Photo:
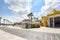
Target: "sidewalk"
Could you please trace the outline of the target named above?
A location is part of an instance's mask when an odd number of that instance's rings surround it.
[[[60,33],[60,28],[53,28],[45,27],[35,28],[29,29],[25,29],[18,27],[6,27],[9,28],[16,29],[27,30],[40,32],[52,33]]]
[[[51,33],[60,33],[60,28],[53,28],[45,27],[41,27],[41,31]]]
[[[9,27],[7,28],[19,29],[24,30],[28,30],[40,32],[52,33],[60,33],[60,28],[53,28],[45,27],[35,28],[29,29],[25,29],[18,27]]]
[[[60,33],[60,28],[50,28],[46,27],[43,27],[39,28],[30,29],[28,30],[35,31],[41,32],[52,33]]]
[[[9,33],[5,32],[1,30],[0,31],[0,40],[27,40],[27,39],[20,37],[13,35]]]

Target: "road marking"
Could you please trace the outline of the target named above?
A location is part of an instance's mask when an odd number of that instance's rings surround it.
[[[59,39],[55,33],[55,38],[58,40],[59,40]]]
[[[44,40],[46,40],[47,36],[45,33],[45,37]]]
[[[51,36],[51,40],[53,39],[52,34]]]
[[[51,40],[51,38],[49,34],[45,34],[45,39],[43,40]]]
[[[45,36],[45,40],[51,40],[51,36],[52,35],[48,34]]]

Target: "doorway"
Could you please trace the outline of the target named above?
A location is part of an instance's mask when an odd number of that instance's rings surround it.
[[[54,20],[55,24],[55,27],[60,27],[60,17],[56,17],[54,18],[55,22]]]
[[[53,27],[53,18],[50,18],[50,27]]]

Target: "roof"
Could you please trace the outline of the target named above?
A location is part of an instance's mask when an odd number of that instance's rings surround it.
[[[24,19],[23,22],[28,21],[32,21],[29,19]]]
[[[55,15],[60,14],[60,10],[56,10],[54,9],[46,16],[51,16]]]
[[[22,20],[22,23],[27,24],[25,23],[32,24],[39,24],[41,22],[31,21],[28,22],[26,21],[23,22]]]

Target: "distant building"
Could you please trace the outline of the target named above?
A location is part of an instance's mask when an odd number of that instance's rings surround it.
[[[31,27],[30,22],[31,24],[31,20],[27,19],[25,19],[21,22],[20,23],[20,27],[23,28],[30,28]]]
[[[14,23],[6,19],[3,19],[1,16],[0,19],[0,26],[12,26],[13,24]]]
[[[31,28],[31,24],[40,24],[40,21],[31,21],[30,19],[26,19],[24,20],[20,23],[22,28]]]

